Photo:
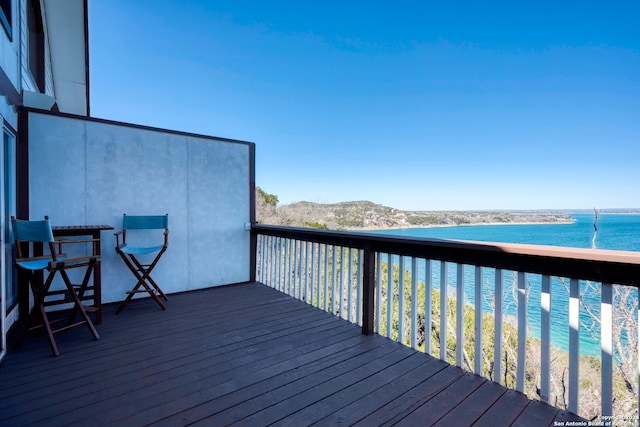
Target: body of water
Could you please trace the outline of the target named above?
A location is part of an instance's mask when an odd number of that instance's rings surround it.
[[[591,248],[594,231],[594,214],[581,214],[571,214],[575,222],[568,224],[492,225],[400,229],[375,231],[377,233],[410,237],[416,237],[546,245],[585,248]],[[640,251],[640,214],[599,214],[597,224],[597,233],[595,244],[598,249]],[[568,351],[569,330],[568,325],[568,280],[564,282],[555,277],[552,281],[551,314],[551,333],[552,345]],[[527,274],[526,278],[530,291],[528,314],[532,334],[539,338],[541,275]],[[584,324],[580,329],[581,353],[599,356],[600,352],[599,339],[599,329],[596,324],[591,333],[587,330],[593,323],[586,312],[581,308],[581,318]],[[504,294],[505,314],[514,316],[518,313],[514,296],[515,276],[505,271],[504,276]],[[600,305],[600,284],[588,289],[587,282],[581,282],[581,292],[586,303],[599,317]],[[492,296],[494,288],[493,269],[486,269],[483,278],[483,309],[487,312],[492,312]],[[465,271],[465,293],[467,302],[474,303],[474,289],[473,268],[466,266]],[[434,262],[432,266],[433,286],[439,290],[440,262]],[[448,283],[455,284],[455,268],[449,268]],[[419,276],[424,278],[423,266]]]

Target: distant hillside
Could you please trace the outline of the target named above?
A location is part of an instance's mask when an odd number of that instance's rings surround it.
[[[277,206],[277,197],[263,193],[272,197],[267,203],[257,191],[256,215],[258,222],[265,224],[332,229],[337,230],[402,228],[482,224],[537,223],[565,223],[574,221],[570,216],[558,213],[536,212],[521,213],[517,212],[483,211],[474,212],[466,211],[404,211],[366,201],[356,201],[331,204],[323,204],[308,202],[299,202],[287,205]]]

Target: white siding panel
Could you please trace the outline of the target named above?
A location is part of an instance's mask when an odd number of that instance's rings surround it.
[[[169,248],[154,271],[154,276],[163,289],[169,293],[249,280],[249,232],[243,227],[249,220],[249,187],[250,147],[246,145],[112,124],[31,113],[29,117],[30,217],[36,218],[49,215],[53,225],[90,224],[107,224],[120,229],[123,214],[169,214]],[[133,286],[131,274],[114,251],[115,241],[112,231],[102,233],[103,298],[105,302],[122,300],[125,291]]]

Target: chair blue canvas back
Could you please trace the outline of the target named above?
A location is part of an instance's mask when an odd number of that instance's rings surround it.
[[[168,229],[168,214],[164,215],[142,216],[133,216],[124,214],[123,217],[123,229],[127,230],[138,229]]]
[[[53,242],[54,239],[50,224],[48,219],[36,221],[19,220],[14,218],[11,219],[14,238],[15,240],[37,242]]]

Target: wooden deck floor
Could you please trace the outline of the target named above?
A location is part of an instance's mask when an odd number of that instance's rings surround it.
[[[133,301],[119,316],[112,315],[116,307],[107,307],[103,323],[97,327],[102,339],[95,341],[84,326],[56,336],[62,356],[52,357],[45,337],[27,337],[19,349],[7,355],[0,366],[0,425],[92,425],[138,426],[143,425],[289,425],[443,425],[552,425],[555,420],[577,419],[571,415],[536,401],[529,401],[525,396],[379,336],[362,336],[358,327],[260,284],[241,284],[169,296],[168,310],[162,311],[150,300]]]

